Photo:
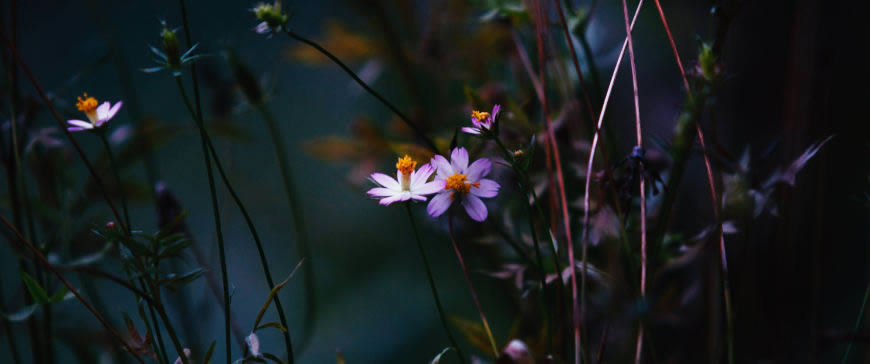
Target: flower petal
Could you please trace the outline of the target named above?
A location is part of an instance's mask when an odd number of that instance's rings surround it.
[[[500,111],[501,107],[499,104],[495,104],[493,108],[490,117],[491,121],[495,121]]]
[[[113,118],[120,109],[122,105],[122,101],[119,101],[113,105],[104,119],[104,121],[107,121]]]
[[[469,159],[467,150],[463,147],[459,147],[452,150],[451,156],[451,164],[453,167],[455,172],[460,173],[464,172],[468,166],[468,159]]]
[[[472,219],[476,221],[481,222],[485,220],[488,214],[487,208],[483,202],[477,197],[473,195],[466,195],[462,200],[462,205],[465,209],[468,214]]]
[[[412,199],[422,201],[426,201],[427,197],[420,195],[415,194],[411,194],[410,197]]]
[[[436,168],[437,172],[437,179],[446,179],[450,176],[454,174],[453,168],[449,162],[443,156],[439,155],[435,155],[429,162]]]
[[[268,25],[266,22],[262,22],[255,27],[255,32],[259,34],[264,34],[269,32],[270,30]]]
[[[107,120],[106,116],[107,116],[111,107],[111,106],[110,102],[106,101],[98,106],[96,110],[97,121],[98,120]]]
[[[441,215],[449,208],[453,201],[451,197],[453,193],[452,191],[445,191],[434,196],[430,201],[427,207],[427,213],[432,217],[437,217]]]
[[[434,193],[441,191],[445,189],[445,184],[446,184],[444,180],[434,180],[436,181],[429,182],[416,187],[412,186],[412,192],[415,194],[426,195]]]
[[[387,188],[379,187],[378,187],[370,189],[370,190],[366,192],[371,196],[376,197],[386,197],[395,195],[399,193],[399,192]]]
[[[81,131],[86,130],[90,130],[88,129],[87,129],[79,127],[68,127],[67,130],[71,132]]]
[[[468,127],[464,127],[460,129],[462,130],[462,131],[469,134],[478,135],[480,134],[480,130],[477,128]]]
[[[430,164],[425,164],[411,174],[411,184],[412,190],[414,186],[420,185],[426,182],[435,170],[435,168]]]
[[[497,182],[489,179],[482,179],[476,182],[480,183],[478,187],[472,186],[470,192],[470,193],[478,197],[485,198],[491,198],[496,196],[499,190],[500,186]]]
[[[398,201],[402,198],[402,194],[396,194],[396,195],[384,198],[378,202],[382,205],[389,205],[393,203],[394,202]]]
[[[67,123],[76,127],[78,127],[82,129],[89,129],[93,128],[93,125],[89,122],[78,120],[72,119],[74,120],[68,120]]]
[[[469,181],[475,182],[486,176],[490,173],[492,164],[490,160],[486,158],[481,158],[472,163],[466,170],[466,176]]]
[[[380,173],[374,173],[370,176],[374,181],[382,186],[392,190],[399,191],[401,190],[401,186],[398,181],[387,175]]]

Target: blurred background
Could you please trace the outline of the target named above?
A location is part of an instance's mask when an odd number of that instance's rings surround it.
[[[281,293],[299,363],[330,363],[339,351],[349,363],[427,363],[447,345],[403,208],[381,206],[367,197],[365,176],[377,169],[389,174],[401,148],[374,147],[368,135],[389,135],[390,144],[416,142],[389,111],[326,59],[283,34],[256,35],[252,1],[187,1],[192,37],[203,57],[197,61],[205,117],[228,176],[248,208],[266,248],[275,280],[283,280],[299,262],[293,225],[266,125],[245,99],[224,53],[230,48],[255,76],[284,136],[310,240],[316,307],[307,310],[303,276],[296,275]],[[865,103],[866,57],[858,13],[851,3],[814,0],[738,2],[721,54],[724,73],[714,106],[702,122],[714,136],[722,170],[748,152],[751,167],[746,183],[760,186],[777,168],[786,166],[814,143],[835,135],[797,175],[797,183],[772,192],[777,214],[737,221],[739,231],[726,237],[735,320],[735,362],[838,362],[848,340],[856,340],[850,362],[870,362],[867,332],[852,332],[868,280],[868,152]],[[8,35],[16,18],[18,51],[65,119],[79,117],[74,100],[84,92],[106,101],[125,101],[109,128],[113,140],[124,146],[147,122],[153,153],[147,158],[134,147],[120,157],[135,229],[153,233],[159,228],[152,183],[159,181],[188,213],[186,223],[209,273],[219,280],[216,240],[198,134],[169,72],[145,73],[140,70],[154,66],[149,46],[160,47],[161,20],[173,29],[182,25],[177,1],[2,0],[3,27]],[[499,1],[285,1],[293,31],[319,41],[402,110],[421,120],[434,139],[446,146],[456,127],[467,125],[469,107],[463,89],[506,94],[526,104],[535,98],[524,75],[519,76],[512,35],[518,36],[536,65],[535,26],[520,22],[516,31],[486,17]],[[89,230],[103,227],[112,216],[96,191],[84,191],[88,173],[69,148],[61,150],[43,177],[56,180],[54,208],[42,201],[33,207],[51,217],[41,224],[59,262],[99,252],[103,242]],[[646,1],[634,32],[642,116],[649,151],[669,142],[686,94],[653,1]],[[233,314],[244,334],[269,293],[249,231],[225,188],[218,189],[229,267]],[[674,325],[659,323],[655,362],[711,362],[723,360],[721,331],[724,324],[715,289],[702,288],[692,299],[705,309],[689,311]],[[472,276],[498,341],[506,344],[516,320],[518,295],[511,282],[482,274],[500,269],[491,252],[501,243],[465,219],[459,227]],[[206,277],[185,286],[182,294],[169,294],[170,316],[196,353],[218,340],[214,362],[223,362],[223,315]],[[52,305],[52,339],[56,362],[76,362],[89,357],[110,361],[111,339],[77,301],[69,300]],[[421,203],[416,216],[446,309],[466,321],[478,319],[445,232],[445,221],[426,217]],[[583,60],[584,74],[598,73],[605,89],[625,33],[620,1],[573,1],[579,12],[595,7],[585,31],[595,66]],[[716,38],[714,1],[662,0],[684,63],[691,69],[702,41]],[[713,221],[702,160],[698,153],[689,160],[670,229],[692,237]],[[623,62],[605,125],[619,142],[609,147],[615,160],[630,153],[634,138],[630,71]],[[47,109],[19,72],[20,101],[30,126],[29,140],[64,140]],[[5,313],[25,305],[15,250],[3,243],[0,247],[0,285]],[[135,298],[111,282],[96,280],[94,285],[114,326],[123,327],[121,310],[135,316]],[[560,28],[551,26],[550,43],[568,73],[553,78],[575,79]],[[24,362],[31,362],[27,322],[7,322]],[[96,136],[75,134],[92,161],[105,168],[105,156]],[[259,335],[264,351],[283,353],[281,333],[271,330]],[[569,172],[583,169],[586,155],[566,146]],[[184,272],[202,265],[188,253],[172,267]],[[113,252],[97,264],[107,272],[121,269]],[[488,201],[492,219],[503,219],[500,202]],[[9,345],[0,345],[0,362],[12,362]],[[8,217],[13,206],[3,191],[1,212]],[[91,203],[85,208],[67,205],[83,194]],[[8,139],[9,111],[2,110],[3,134]],[[632,352],[608,355],[615,362],[627,361]],[[695,273],[700,276],[717,266],[707,261]],[[187,310],[172,306],[173,299],[189,302]],[[631,334],[613,348],[631,347]],[[35,196],[42,185],[27,177]],[[580,220],[582,206],[572,206],[574,219]],[[504,166],[495,166],[496,177],[509,173]],[[567,187],[582,195],[582,183]],[[67,276],[79,288],[79,274]],[[486,356],[469,344],[467,352]],[[272,309],[265,321],[276,320]]]

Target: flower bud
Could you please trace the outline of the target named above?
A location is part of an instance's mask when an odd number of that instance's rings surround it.
[[[175,31],[168,28],[165,22],[162,22],[163,30],[162,28],[161,35],[162,41],[168,67],[180,67],[181,63],[181,55],[179,47],[179,42]]]
[[[261,23],[257,27],[257,33],[265,33],[269,31],[277,32],[282,30],[289,19],[287,15],[281,11],[281,2],[276,0],[273,4],[260,3],[252,9],[256,17]]]

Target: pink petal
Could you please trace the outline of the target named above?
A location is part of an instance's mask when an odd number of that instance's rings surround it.
[[[475,196],[471,195],[466,195],[462,200],[462,205],[465,209],[469,216],[474,220],[480,222],[484,221],[486,219],[488,212],[486,207],[484,203],[480,199]]]
[[[495,121],[500,111],[501,107],[499,104],[495,104],[493,108],[491,113],[490,118],[491,121]]]
[[[370,176],[373,180],[382,186],[392,190],[399,191],[401,190],[401,186],[398,181],[384,174],[380,173],[374,173]]]
[[[437,217],[441,215],[449,208],[453,201],[451,196],[454,192],[446,191],[435,195],[430,201],[427,207],[427,213],[432,217]]]
[[[442,179],[446,179],[455,173],[454,172],[453,168],[449,162],[444,157],[440,155],[436,155],[431,159],[430,163],[436,168],[437,172],[437,178]]]
[[[485,158],[481,158],[476,161],[469,166],[466,171],[466,176],[468,180],[474,182],[486,176],[490,173],[492,164],[489,159]]]
[[[437,180],[430,182],[426,183],[420,186],[412,186],[412,192],[416,194],[426,195],[442,191],[445,187],[445,180]]]
[[[478,197],[485,198],[491,198],[496,196],[500,187],[498,183],[492,180],[488,179],[482,179],[478,181],[479,187],[472,186],[470,193]]]
[[[478,128],[464,127],[460,129],[462,130],[462,131],[469,134],[478,135],[480,134],[480,130]]]
[[[424,196],[413,194],[409,197],[412,199],[420,201],[425,201],[427,198]]]
[[[255,29],[256,33],[260,34],[264,34],[269,32],[270,29],[269,28],[268,24],[265,22],[261,22],[263,23],[258,24]]]
[[[452,150],[451,156],[451,164],[455,172],[461,173],[465,171],[468,166],[468,159],[469,159],[467,150],[463,147],[459,147]]]
[[[84,130],[90,130],[88,129],[87,129],[79,127],[68,127],[67,130],[71,132],[83,131]]]

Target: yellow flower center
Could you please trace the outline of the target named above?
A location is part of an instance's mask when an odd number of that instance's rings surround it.
[[[76,106],[78,110],[85,113],[93,124],[96,119],[96,110],[98,105],[98,101],[94,97],[90,97],[87,93],[84,93],[83,96],[78,96]]]
[[[396,169],[401,172],[400,182],[404,190],[410,189],[410,178],[412,173],[416,167],[417,162],[412,159],[411,157],[406,154],[404,157],[398,159],[396,165]]]
[[[480,182],[468,183],[467,177],[464,174],[456,173],[455,174],[447,178],[445,185],[445,190],[453,189],[455,191],[461,194],[465,194],[469,193],[472,186],[479,187]],[[455,193],[451,195],[451,199],[455,199]]]
[[[471,116],[477,120],[478,122],[482,122],[489,118],[490,114],[489,112],[482,112],[477,110],[473,110]]]

